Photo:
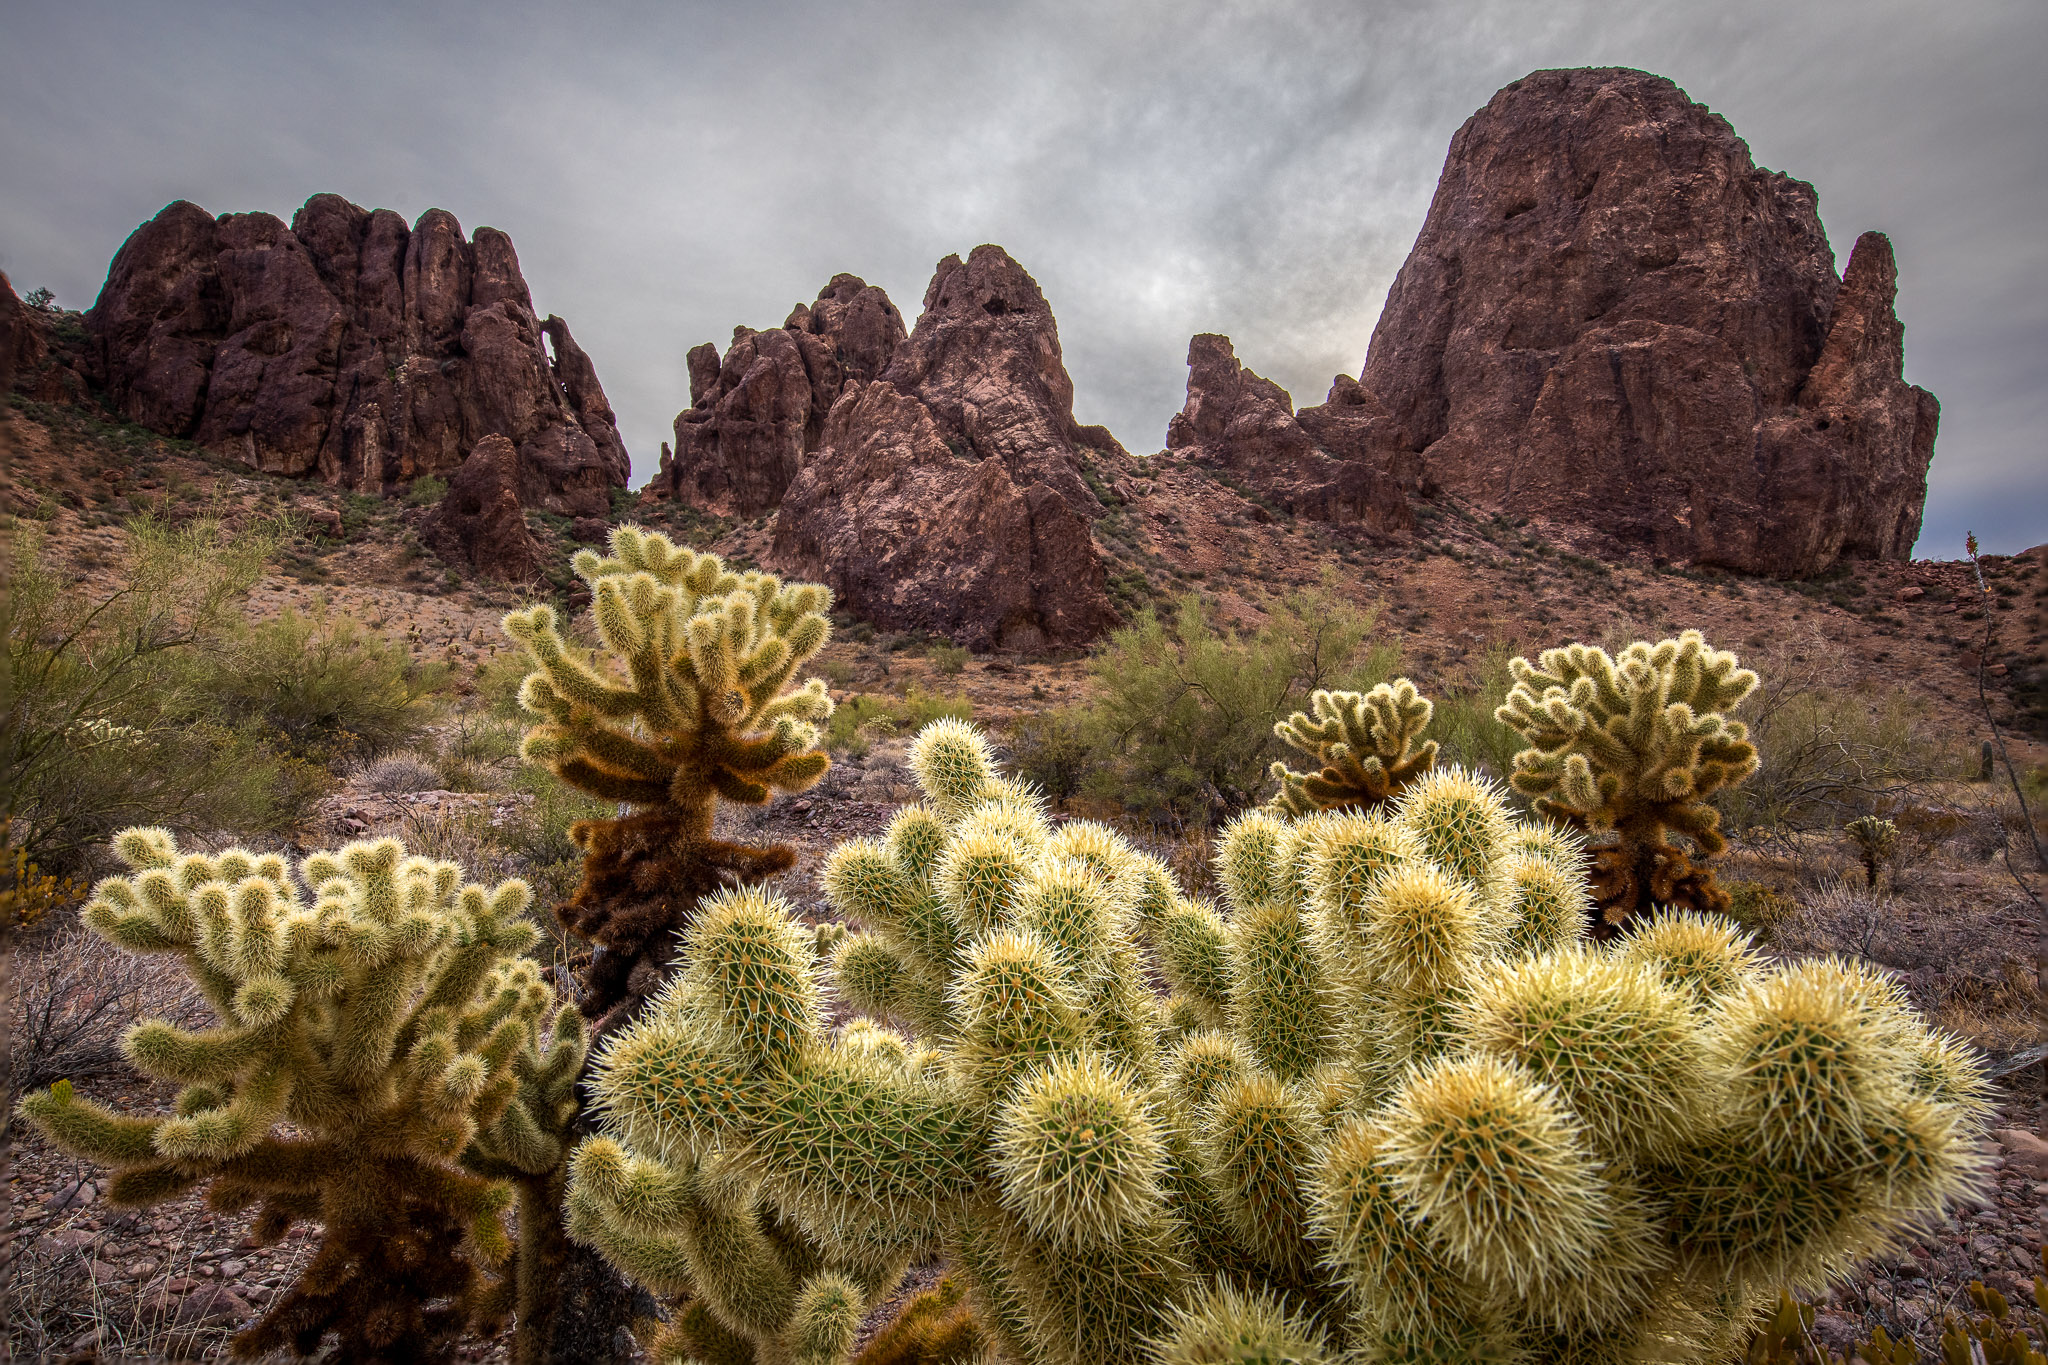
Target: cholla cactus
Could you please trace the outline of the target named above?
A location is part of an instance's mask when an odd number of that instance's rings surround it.
[[[1856,846],[1860,860],[1865,868],[1868,888],[1875,888],[1881,868],[1897,854],[1899,831],[1894,822],[1872,815],[1865,815],[1847,822],[1843,828]]]
[[[1524,657],[1510,661],[1515,684],[1495,718],[1520,732],[1532,747],[1516,754],[1511,782],[1544,813],[1593,838],[1594,935],[1605,938],[1656,905],[1725,913],[1730,901],[1709,870],[1694,862],[1721,853],[1726,847],[1709,796],[1752,775],[1759,763],[1744,726],[1721,715],[1743,701],[1758,681],[1731,653],[1710,649],[1696,630],[1672,639],[1630,645],[1616,660],[1597,647],[1578,644],[1544,651],[1534,666]]]
[[[593,593],[593,614],[604,657],[586,657],[563,640],[550,607],[536,606],[507,615],[503,627],[528,650],[536,666],[521,690],[521,704],[540,719],[523,740],[522,754],[579,790],[635,808],[619,819],[578,822],[570,833],[584,853],[584,879],[570,901],[557,912],[565,926],[598,949],[580,964],[581,1006],[601,1034],[618,1024],[661,984],[676,937],[702,898],[728,882],[757,880],[792,866],[795,854],[784,846],[754,847],[712,837],[716,800],[761,805],[776,791],[798,792],[816,783],[829,766],[817,727],[833,710],[820,679],[785,691],[796,671],[827,642],[830,592],[817,584],[786,585],[770,574],[729,572],[716,556],[677,546],[660,534],[623,526],[612,533],[610,558],[580,550],[571,563]]]
[[[1161,866],[1102,827],[1050,824],[1030,795],[997,777],[973,729],[944,721],[922,733],[912,753],[925,800],[900,812],[884,839],[844,844],[827,864],[826,892],[859,932],[815,935],[769,894],[734,895],[691,929],[688,971],[610,1045],[595,1071],[607,1134],[580,1149],[570,1201],[581,1231],[644,1282],[696,1294],[704,1322],[753,1349],[721,1359],[826,1359],[845,1305],[884,1292],[893,1266],[943,1249],[1003,1358],[1041,1362],[1720,1359],[1783,1279],[1815,1284],[1940,1205],[1969,1175],[1984,1090],[1964,1048],[1929,1032],[1886,979],[1834,962],[1769,969],[1726,922],[1672,914],[1611,947],[1580,942],[1587,907],[1574,839],[1552,827],[1519,825],[1490,785],[1456,768],[1427,774],[1387,814],[1247,815],[1220,840],[1221,909],[1183,897]],[[915,1034],[861,1019],[827,1032],[821,1001],[837,997]]]
[[[109,1196],[116,1205],[148,1206],[210,1181],[209,1204],[225,1212],[261,1203],[255,1234],[274,1242],[298,1219],[323,1223],[322,1243],[297,1284],[236,1339],[236,1352],[249,1356],[286,1346],[310,1356],[332,1335],[343,1359],[440,1358],[469,1319],[494,1304],[485,1270],[510,1251],[500,1216],[512,1193],[496,1176],[540,1176],[560,1165],[583,1051],[582,1023],[572,1008],[552,1015],[552,1043],[541,1045],[553,998],[532,960],[517,956],[534,941],[525,882],[466,886],[455,864],[410,857],[390,838],[312,854],[299,865],[310,905],[276,854],[180,854],[167,831],[139,827],[120,834],[114,847],[133,875],[103,880],[82,916],[99,935],[128,952],[178,954],[219,1021],[200,1033],[144,1020],[123,1039],[124,1052],[143,1074],[184,1085],[171,1116],[129,1117],[73,1094],[67,1082],[22,1100],[19,1111],[62,1149],[115,1168]],[[531,1248],[538,1226],[525,1226],[521,1241]]]
[[[1282,789],[1270,805],[1275,814],[1303,816],[1326,810],[1371,811],[1381,806],[1434,766],[1439,745],[1433,740],[1416,743],[1432,717],[1433,707],[1408,678],[1400,678],[1391,684],[1381,683],[1367,693],[1316,691],[1311,698],[1313,716],[1298,712],[1273,727],[1278,737],[1315,760],[1319,771],[1298,774],[1277,760],[1269,770]]]

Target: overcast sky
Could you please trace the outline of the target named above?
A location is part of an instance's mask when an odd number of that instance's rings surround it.
[[[1156,451],[1184,393],[1186,340],[1197,330],[1230,333],[1244,362],[1316,403],[1336,372],[1357,373],[1388,287],[1420,226],[1451,135],[1500,86],[1538,67],[1627,64],[1662,73],[1729,118],[1762,165],[1813,182],[1840,267],[1860,230],[1884,229],[1898,248],[1908,376],[1944,404],[1919,555],[1955,557],[1968,529],[2001,552],[2048,539],[2048,9],[2042,0],[1871,0],[1481,3],[1115,3],[739,3],[218,3],[214,0],[0,0],[0,264],[21,291],[47,285],[65,307],[89,307],[120,241],[172,199],[282,216],[323,190],[413,218],[432,205],[511,233],[540,312],[560,312],[596,362],[643,482],[687,393],[684,352],[741,324],[771,327],[841,270],[883,286],[912,318],[936,260],[993,240],[1032,271],[1055,309],[1081,421],[1106,423],[1133,452]]]

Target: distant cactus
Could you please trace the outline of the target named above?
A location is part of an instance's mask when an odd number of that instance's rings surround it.
[[[1726,1359],[1784,1279],[1816,1285],[1942,1205],[1970,1176],[1984,1083],[1961,1047],[1930,1032],[1885,978],[1832,961],[1771,969],[1725,921],[1667,914],[1614,946],[1586,945],[1576,842],[1554,828],[1518,824],[1491,786],[1458,768],[1423,775],[1386,814],[1249,815],[1223,833],[1217,860],[1226,908],[1188,901],[1158,863],[1099,825],[1051,825],[1032,796],[999,777],[973,728],[945,721],[923,732],[911,753],[925,801],[900,811],[885,838],[843,844],[826,865],[826,894],[859,932],[816,935],[765,891],[732,892],[690,929],[686,972],[610,1044],[595,1073],[607,1133],[580,1149],[570,1198],[579,1231],[649,1287],[694,1293],[701,1359],[826,1359],[849,1312],[886,1294],[898,1266],[942,1251],[1001,1357],[1026,1362]],[[831,996],[915,1033],[860,1019],[827,1032],[823,1002]]]
[[[514,1182],[538,1187],[562,1162],[585,1043],[575,1010],[550,1011],[554,999],[531,960],[517,956],[534,941],[525,882],[465,886],[455,864],[408,857],[394,839],[312,854],[300,864],[309,905],[275,853],[181,854],[165,830],[132,828],[114,843],[132,875],[103,880],[82,917],[102,938],[129,952],[178,954],[220,1021],[199,1033],[148,1020],[129,1030],[123,1050],[144,1075],[183,1084],[171,1116],[129,1117],[73,1094],[68,1082],[24,1098],[19,1111],[61,1149],[115,1168],[110,1201],[127,1207],[154,1204],[210,1181],[209,1204],[222,1212],[260,1204],[255,1236],[274,1243],[299,1219],[323,1224],[322,1242],[300,1280],[234,1342],[242,1356],[286,1347],[309,1356],[331,1335],[343,1360],[444,1358],[467,1323],[517,1302],[523,1326],[538,1322],[551,1209],[523,1202],[519,1262],[505,1287],[494,1289],[487,1271],[510,1252],[501,1218]]]
[[[1875,889],[1881,868],[1897,854],[1899,831],[1894,822],[1872,815],[1866,815],[1847,822],[1843,828],[1857,848],[1859,858],[1865,868],[1868,887]]]
[[[578,822],[570,833],[584,853],[583,883],[557,912],[566,927],[596,947],[578,966],[582,1008],[600,1035],[622,1022],[664,980],[677,933],[688,923],[700,899],[731,881],[754,881],[792,866],[795,854],[785,846],[755,847],[712,837],[716,800],[755,805],[813,785],[829,767],[817,727],[833,710],[820,679],[786,691],[793,674],[827,642],[830,592],[814,584],[786,585],[768,573],[731,573],[716,556],[677,546],[662,535],[627,526],[613,531],[610,558],[585,549],[571,563],[590,588],[601,653],[590,657],[561,638],[552,609],[540,605],[508,614],[503,628],[526,648],[536,667],[521,689],[521,704],[541,721],[527,732],[521,753],[581,791],[634,808],[617,819]]]
[[[1724,716],[1758,684],[1755,673],[1740,668],[1734,654],[1709,648],[1696,630],[1674,639],[1630,645],[1617,659],[1583,643],[1544,651],[1533,666],[1525,657],[1510,661],[1515,684],[1495,718],[1520,732],[1532,747],[1515,755],[1512,786],[1534,799],[1537,810],[1586,834],[1593,844],[1594,936],[1607,937],[1655,906],[1726,912],[1729,900],[1708,869],[1695,863],[1725,850],[1717,813],[1706,798],[1754,773],[1759,759],[1743,725]]]
[[[1293,772],[1284,761],[1274,761],[1270,773],[1282,786],[1271,806],[1277,814],[1300,816],[1336,809],[1367,813],[1385,804],[1434,765],[1439,748],[1435,740],[1416,742],[1432,717],[1433,707],[1408,678],[1380,684],[1367,693],[1316,691],[1311,697],[1312,716],[1299,712],[1273,727],[1277,736],[1316,761],[1317,772]]]

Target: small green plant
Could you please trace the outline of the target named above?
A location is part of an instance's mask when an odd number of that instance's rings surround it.
[[[631,808],[616,818],[578,821],[569,831],[584,859],[584,881],[559,912],[565,927],[599,949],[580,961],[581,1007],[601,1034],[629,1017],[665,978],[676,932],[687,925],[700,900],[730,880],[754,881],[789,868],[795,856],[786,846],[755,847],[712,836],[717,801],[754,805],[814,785],[830,765],[818,729],[834,710],[820,679],[786,691],[793,674],[827,642],[830,593],[819,585],[786,585],[770,574],[729,572],[718,557],[677,546],[661,534],[623,526],[612,533],[610,557],[582,549],[571,563],[591,591],[600,651],[580,651],[561,637],[552,608],[538,605],[508,614],[504,629],[525,647],[534,667],[519,693],[522,706],[539,721],[526,733],[521,754],[582,793]]]
[[[1899,830],[1894,822],[1872,815],[1864,815],[1848,822],[1843,828],[1855,846],[1866,873],[1868,887],[1875,889],[1880,870],[1896,856],[1899,844]]]
[[[448,485],[446,480],[433,475],[423,475],[414,479],[407,487],[405,501],[409,506],[420,507],[432,506],[440,502],[447,492]]]
[[[1677,906],[1725,914],[1728,897],[1700,861],[1724,851],[1718,812],[1707,798],[1755,773],[1759,762],[1744,725],[1725,716],[1757,686],[1757,674],[1741,668],[1734,654],[1709,648],[1696,630],[1671,640],[1632,644],[1617,658],[1584,643],[1544,651],[1535,665],[1518,656],[1511,665],[1516,682],[1496,718],[1520,732],[1531,746],[1516,755],[1512,783],[1543,813],[1594,839],[1594,934],[1607,937],[1654,907]]]
[[[926,656],[941,674],[952,676],[963,672],[970,656],[966,649],[949,643],[939,643],[928,647]]]
[[[533,943],[525,884],[464,885],[458,866],[409,857],[394,839],[312,854],[298,868],[310,904],[278,854],[181,854],[167,831],[136,827],[115,840],[131,875],[103,880],[83,918],[107,942],[128,952],[177,954],[219,1020],[197,1033],[146,1020],[128,1033],[123,1050],[144,1075],[182,1084],[172,1115],[129,1116],[75,1094],[67,1081],[23,1098],[18,1111],[60,1149],[113,1167],[110,1202],[133,1208],[160,1203],[204,1183],[218,1212],[260,1205],[254,1235],[272,1243],[302,1219],[322,1224],[322,1241],[302,1278],[234,1341],[242,1357],[286,1347],[310,1357],[331,1337],[343,1360],[444,1358],[463,1329],[502,1310],[508,1296],[489,1273],[511,1250],[501,1219],[513,1184],[545,1185],[562,1162],[585,1040],[572,1009],[551,1013],[552,994],[522,952]],[[531,1195],[522,1195],[520,1256],[511,1281],[524,1327],[543,1320],[550,1292],[542,1267],[557,1220]]]
[[[879,731],[913,731],[938,718],[972,719],[973,703],[964,693],[949,697],[929,695],[913,684],[902,698],[885,693],[856,693],[835,706],[824,740],[826,747],[834,752],[851,752],[858,748],[864,753],[864,737]]]

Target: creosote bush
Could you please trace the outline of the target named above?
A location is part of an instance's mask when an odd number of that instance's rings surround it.
[[[301,1219],[322,1224],[321,1243],[298,1281],[234,1341],[243,1356],[284,1348],[311,1356],[332,1337],[341,1359],[442,1359],[467,1325],[490,1322],[517,1293],[523,1330],[546,1317],[541,1262],[560,1258],[552,1209],[522,1192],[521,1243],[514,1274],[498,1285],[491,1273],[511,1252],[501,1215],[520,1182],[544,1186],[561,1166],[585,1044],[575,1010],[552,1011],[553,995],[523,952],[533,941],[523,882],[466,886],[456,865],[408,857],[396,840],[357,843],[306,857],[299,869],[310,903],[279,855],[180,853],[168,832],[136,827],[118,837],[115,849],[132,874],[103,880],[82,916],[99,936],[127,952],[177,955],[218,1020],[199,1032],[148,1019],[129,1030],[122,1047],[139,1072],[183,1085],[171,1115],[127,1116],[75,1094],[67,1080],[23,1098],[19,1111],[59,1148],[114,1168],[108,1197],[115,1206],[150,1206],[205,1183],[212,1208],[229,1212],[258,1204],[255,1236],[272,1243]]]
[[[1516,683],[1496,717],[1522,734],[1531,747],[1515,755],[1514,789],[1534,799],[1537,811],[1588,836],[1593,846],[1594,933],[1605,938],[1657,906],[1726,913],[1729,898],[1700,861],[1725,851],[1718,813],[1707,798],[1755,773],[1759,762],[1744,725],[1725,716],[1757,686],[1757,674],[1741,668],[1734,654],[1709,648],[1696,630],[1671,640],[1632,644],[1617,658],[1584,643],[1543,651],[1535,665],[1520,657],[1510,663]]]
[[[1185,898],[1162,866],[1099,825],[1050,825],[1035,794],[999,776],[973,728],[943,721],[921,734],[911,756],[925,800],[900,810],[884,837],[841,845],[825,868],[826,895],[856,929],[808,927],[766,890],[730,892],[688,930],[683,972],[608,1046],[594,1071],[605,1131],[578,1149],[570,1193],[572,1230],[652,1289],[688,1297],[698,1359],[834,1361],[905,1264],[943,1253],[1000,1355],[1028,1362],[1726,1360],[1784,1283],[1815,1286],[1935,1212],[1972,1176],[1985,1084],[1967,1049],[1927,1028],[1891,980],[1840,960],[1771,966],[1725,920],[1679,911],[1648,918],[1614,944],[1585,943],[1584,850],[1569,830],[1517,821],[1492,785],[1457,767],[1422,775],[1385,812],[1242,816],[1218,841],[1222,908]],[[867,1015],[827,1030],[828,997]]]
[[[540,721],[526,733],[521,754],[580,792],[632,808],[619,818],[579,820],[569,831],[583,855],[583,881],[558,912],[565,927],[594,946],[579,963],[580,1007],[601,1033],[627,1018],[664,980],[675,939],[704,897],[730,882],[756,881],[792,866],[795,854],[785,846],[756,847],[712,837],[716,801],[755,805],[814,785],[830,765],[817,728],[833,711],[820,679],[786,691],[795,672],[827,642],[830,592],[814,584],[786,585],[770,574],[729,572],[720,560],[628,525],[612,532],[610,557],[579,550],[571,564],[590,588],[601,651],[588,657],[561,637],[552,608],[537,605],[506,616],[504,629],[524,646],[535,667],[520,690],[521,705]]]

